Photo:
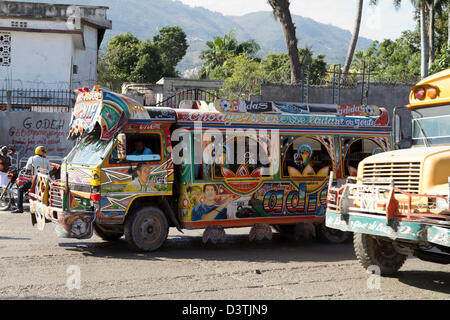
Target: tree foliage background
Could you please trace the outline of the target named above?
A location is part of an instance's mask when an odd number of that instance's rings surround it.
[[[186,39],[186,35],[180,27],[174,26],[168,26],[161,29],[158,34],[153,37],[153,43],[149,40],[142,41],[130,33],[122,34],[116,36],[111,39],[107,45],[106,52],[99,55],[98,70],[98,84],[119,92],[121,85],[125,82],[152,83],[159,81],[162,77],[176,77],[178,75],[175,69],[177,65],[185,55],[188,47]]]

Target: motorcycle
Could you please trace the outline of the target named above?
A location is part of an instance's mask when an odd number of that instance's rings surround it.
[[[6,211],[12,208],[15,204],[15,199],[17,195],[18,188],[27,182],[31,180],[31,176],[25,173],[25,171],[23,168],[20,172],[17,168],[11,167],[8,173],[7,172],[7,177],[9,181],[6,186],[0,186],[0,211]],[[24,202],[28,202],[29,200],[28,192],[24,194]]]

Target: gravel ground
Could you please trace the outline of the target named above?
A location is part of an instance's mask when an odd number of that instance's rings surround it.
[[[355,257],[351,243],[340,245],[328,245],[310,241],[297,242],[286,240],[275,232],[272,241],[249,242],[248,237],[249,228],[228,229],[226,242],[217,246],[201,244],[201,230],[179,232],[173,229],[163,247],[155,253],[138,253],[131,251],[123,238],[116,243],[108,243],[95,236],[88,240],[63,239],[57,238],[52,224],[47,224],[43,233],[32,227],[29,214],[12,214],[8,212],[0,212],[0,299],[92,299],[211,300],[252,300],[281,299],[285,300],[306,299],[450,299],[450,267],[426,262],[410,257],[395,277],[374,278],[361,267]]]

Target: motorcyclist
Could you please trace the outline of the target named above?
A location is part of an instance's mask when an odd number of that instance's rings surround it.
[[[45,169],[48,173],[51,169],[50,161],[46,158],[47,156],[46,149],[42,146],[38,146],[35,150],[35,155],[29,158],[25,167],[25,170],[29,173],[34,177],[38,173],[40,169]],[[14,213],[23,213],[23,194],[31,188],[33,179],[22,185],[18,190],[17,209],[11,212]]]

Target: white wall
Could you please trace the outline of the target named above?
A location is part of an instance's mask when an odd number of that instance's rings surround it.
[[[67,89],[70,82],[71,58],[73,48],[72,35],[68,34],[56,34],[25,32],[18,32],[12,31],[11,33],[11,65],[7,67],[0,66],[0,88],[54,89]]]
[[[12,27],[11,25],[11,21],[27,22],[27,28],[32,29],[41,29],[64,30],[69,30],[66,21],[60,20],[36,20],[16,18],[4,18],[0,19],[0,27],[8,27],[8,28]]]
[[[11,89],[19,88],[24,89],[46,89],[69,90],[71,68],[71,62],[73,58],[73,64],[78,66],[78,73],[72,76],[72,89],[83,87],[91,87],[97,84],[97,68],[98,52],[97,48],[98,38],[98,29],[83,24],[81,31],[83,32],[84,48],[74,44],[74,38],[80,39],[79,35],[75,36],[71,34],[16,31],[3,31],[11,34],[11,63],[10,67],[0,66],[0,89],[6,88]],[[27,21],[27,29],[35,29],[69,30],[65,21],[56,21],[13,19],[0,19],[0,27],[11,27],[11,21]]]
[[[75,89],[79,87],[84,87],[86,86],[91,88],[96,85],[97,77],[97,56],[98,58],[97,41],[98,33],[97,29],[87,26],[83,26],[83,30],[85,46],[85,50],[75,49],[73,57],[74,57],[73,64],[78,66],[78,74],[73,74],[73,86]]]

